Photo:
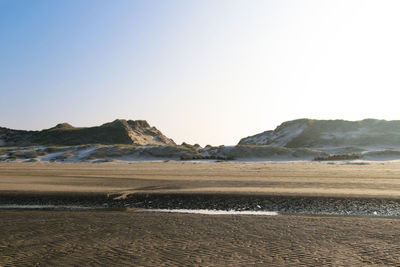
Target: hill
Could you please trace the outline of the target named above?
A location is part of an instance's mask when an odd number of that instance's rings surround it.
[[[20,146],[43,145],[73,145],[96,144],[103,144],[107,145],[112,144],[156,145],[175,145],[174,141],[164,135],[157,129],[149,125],[147,121],[143,120],[118,120],[95,127],[74,127],[67,123],[63,123],[59,124],[54,127],[40,131],[30,131],[16,130],[0,127],[0,145],[5,146]]]
[[[368,148],[375,149],[379,148],[383,149],[400,147],[400,121],[391,121],[371,119],[367,119],[359,121],[299,119],[285,122],[278,126],[275,130],[267,131],[241,139],[238,145],[264,145],[283,146],[289,148],[324,148],[347,147]]]

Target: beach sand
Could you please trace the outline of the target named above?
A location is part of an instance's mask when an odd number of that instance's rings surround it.
[[[400,162],[314,162],[308,161],[290,162],[191,162],[169,161],[171,162],[145,162],[92,164],[88,163],[0,163],[0,193],[6,191],[29,192],[76,192],[119,193],[123,194],[138,193],[236,193],[262,194],[329,196],[370,196],[400,198]]]
[[[263,266],[398,266],[400,259],[400,220],[379,218],[283,216],[205,215],[129,211],[4,211],[0,212],[0,265],[5,266],[86,266],[246,266],[254,265]]]
[[[18,210],[0,210],[0,266],[93,266],[246,266],[250,265],[269,266],[397,266],[400,262],[400,220],[396,218],[384,218],[341,216],[292,216],[209,215],[166,213],[127,209],[120,210],[64,211]],[[332,163],[308,162],[221,162],[137,162],[133,163],[75,164],[45,163],[0,163],[0,196],[6,194],[22,195],[27,193],[44,194],[78,193],[83,194],[116,194],[122,197],[134,193],[192,193],[268,195],[365,197],[367,198],[400,198],[400,162],[336,162]]]

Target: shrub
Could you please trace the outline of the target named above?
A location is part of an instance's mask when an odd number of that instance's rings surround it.
[[[315,157],[314,160],[317,161],[321,161],[338,160],[348,160],[359,159],[361,158],[360,155],[354,154],[344,154],[342,155],[332,155],[325,157]]]

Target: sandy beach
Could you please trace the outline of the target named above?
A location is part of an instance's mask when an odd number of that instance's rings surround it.
[[[105,163],[100,164],[80,163],[0,163],[0,192],[8,191],[27,192],[93,192],[114,194],[151,193],[233,193],[292,195],[333,196],[389,197],[400,198],[400,161],[376,162],[372,161],[354,162],[349,161],[335,162],[314,162],[310,161],[288,162],[202,162],[163,161],[155,162]]]
[[[319,266],[400,266],[400,78],[400,38],[397,33],[400,25],[400,1],[384,1],[176,0],[145,1],[141,0],[57,0],[0,0],[0,267],[28,266],[69,267],[103,266],[107,267],[210,266],[310,267]]]
[[[242,266],[247,265],[270,266],[396,266],[400,261],[399,233],[400,220],[396,217],[296,215],[296,209],[292,215],[264,216],[240,215],[209,215],[154,212],[116,206],[116,208],[80,211],[50,210],[0,210],[0,266],[81,266],[85,265],[102,266]],[[395,210],[400,194],[400,162],[177,162],[145,162],[90,164],[30,163],[0,163],[0,201],[7,201],[41,203],[48,201],[54,204],[78,200],[84,203],[102,203],[108,195],[117,203],[148,203],[142,207],[167,207],[172,203],[190,201],[191,209],[199,199],[206,207],[221,200],[226,206],[226,199],[233,199],[233,203],[264,200],[288,206],[328,205],[334,200],[360,199],[348,205],[357,207],[366,201],[384,206],[383,201],[395,201]],[[332,206],[341,208],[340,201]],[[140,197],[154,197],[144,201]],[[317,202],[306,202],[315,198]]]
[[[0,211],[0,265],[5,266],[126,266],[322,266],[397,266],[400,261],[400,246],[399,242],[400,220],[392,219],[341,217],[271,216],[219,215],[221,216],[125,211],[85,211],[81,212],[51,211]]]

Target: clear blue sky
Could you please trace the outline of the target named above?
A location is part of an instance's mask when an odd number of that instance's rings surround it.
[[[400,25],[400,3],[396,1],[249,1],[164,0],[156,1],[48,0],[0,0],[0,126],[21,129],[38,129],[49,128],[60,122],[68,122],[75,126],[93,126],[119,118],[128,119],[144,119],[178,142],[209,144],[236,144],[240,138],[274,128],[283,121],[299,118],[342,119],[356,120],[366,118],[400,119],[398,100],[400,95],[400,36],[398,32]]]

